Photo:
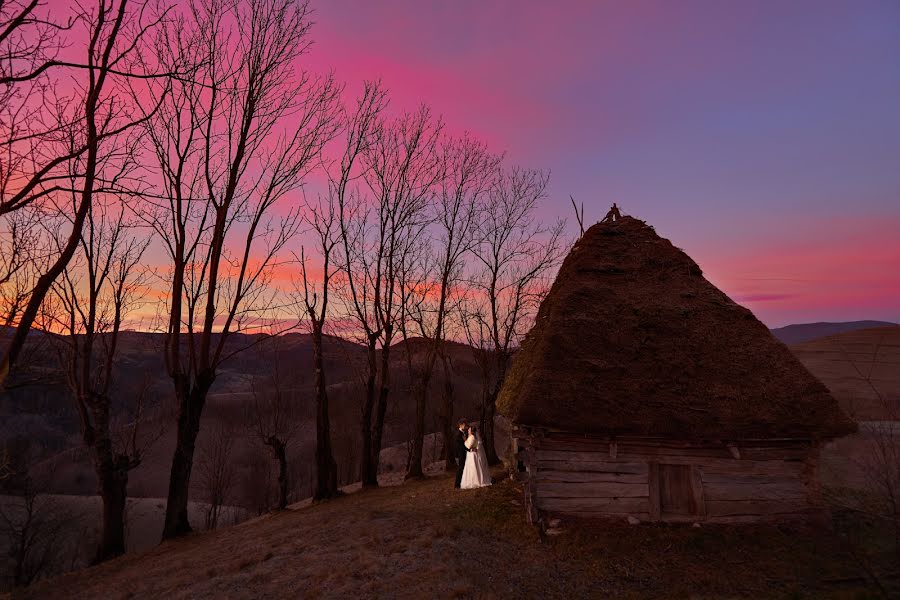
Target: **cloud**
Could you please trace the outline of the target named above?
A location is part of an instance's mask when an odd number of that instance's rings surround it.
[[[741,303],[748,302],[746,303],[763,302],[775,302],[784,300],[794,298],[795,294],[762,293],[761,293],[761,294],[736,295],[733,299],[737,302]]]

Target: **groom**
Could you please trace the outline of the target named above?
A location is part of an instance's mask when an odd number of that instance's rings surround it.
[[[467,449],[465,444],[467,436],[467,421],[465,419],[458,421],[458,431],[455,437],[455,453],[458,465],[456,475],[455,484],[455,488],[460,488],[466,461]]]

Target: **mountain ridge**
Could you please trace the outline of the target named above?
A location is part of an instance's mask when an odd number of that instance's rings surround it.
[[[837,334],[863,329],[882,327],[898,326],[898,324],[886,321],[868,320],[861,320],[857,321],[835,322],[819,322],[792,324],[770,329],[773,335],[785,344],[790,345],[811,341]]]

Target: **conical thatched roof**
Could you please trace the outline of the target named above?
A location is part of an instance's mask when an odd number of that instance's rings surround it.
[[[850,432],[856,427],[842,412],[829,392],[749,310],[737,304],[704,278],[698,264],[640,220],[625,217],[615,222],[594,225],[583,235],[564,262],[530,332],[516,356],[498,402],[499,411],[520,424],[604,435],[660,436],[687,439],[833,438]]]

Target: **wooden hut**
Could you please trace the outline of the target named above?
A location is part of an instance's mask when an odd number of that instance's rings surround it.
[[[642,221],[628,217],[592,226],[574,246],[537,315],[536,322],[516,356],[498,402],[498,409],[513,422],[513,458],[525,480],[525,501],[530,522],[546,513],[659,521],[746,522],[808,517],[822,513],[817,463],[822,442],[855,430],[827,390],[760,321],[705,279],[697,263]]]

